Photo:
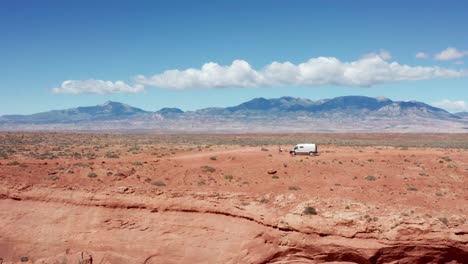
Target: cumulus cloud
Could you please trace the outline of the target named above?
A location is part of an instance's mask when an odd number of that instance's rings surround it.
[[[418,52],[415,56],[417,57],[415,58],[421,59],[425,59],[429,56],[427,54],[422,52]]]
[[[129,85],[122,81],[116,81],[116,82],[100,80],[67,80],[62,83],[60,87],[51,89],[53,93],[64,93],[79,94],[83,93],[94,94],[101,94],[124,93],[139,93],[144,91],[144,86],[141,84],[136,84],[133,86]]]
[[[454,101],[445,99],[439,102],[433,103],[433,105],[447,110],[450,111],[455,112],[464,111],[468,111],[468,103],[464,102],[466,101],[458,100],[454,100]]]
[[[392,55],[385,51],[369,54],[356,61],[343,62],[334,57],[322,57],[312,58],[305,62],[297,64],[289,62],[273,62],[262,69],[256,70],[245,60],[235,60],[229,65],[222,65],[212,62],[206,63],[199,69],[191,68],[183,70],[170,70],[148,77],[140,75],[135,78],[136,83],[163,88],[183,90],[188,89],[221,88],[235,87],[239,88],[292,86],[299,87],[311,87],[329,85],[359,87],[369,87],[385,83],[434,79],[435,78],[458,78],[468,76],[468,70],[457,70],[435,66],[429,67],[403,65],[397,62],[388,62]]]
[[[434,57],[436,60],[443,61],[458,59],[463,58],[463,57],[468,55],[468,51],[459,51],[458,49],[451,47],[448,48],[435,55]]]
[[[366,58],[370,58],[378,56],[384,60],[388,60],[392,58],[392,56],[390,52],[386,50],[381,49],[379,53],[372,52],[372,53],[365,54],[365,55],[361,57]]]

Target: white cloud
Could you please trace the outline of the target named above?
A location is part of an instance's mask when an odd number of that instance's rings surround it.
[[[423,80],[438,78],[458,78],[468,76],[468,70],[457,70],[435,66],[431,67],[402,65],[397,62],[388,62],[391,56],[388,52],[382,50],[379,54],[373,53],[365,56],[358,60],[349,62],[343,62],[334,57],[322,57],[312,58],[305,62],[296,65],[290,62],[273,62],[259,70],[253,69],[249,63],[243,60],[234,60],[232,64],[223,66],[213,62],[206,63],[199,69],[191,68],[184,70],[169,70],[162,73],[147,77],[140,75],[134,79],[137,83],[156,87],[181,90],[188,89],[218,88],[237,87],[237,88],[286,86],[309,87],[328,85],[360,87],[369,87],[380,84],[393,82]]]
[[[90,79],[92,80],[67,80],[63,82],[59,88],[53,88],[52,91],[54,93],[65,93],[78,94],[82,93],[95,94],[101,94],[124,93],[138,93],[144,91],[144,86],[140,84],[137,84],[133,86],[129,85],[122,81],[118,81],[114,82],[110,81],[96,80]]]
[[[380,57],[384,60],[388,60],[392,58],[392,56],[390,52],[385,50],[381,49],[379,53],[373,53],[375,52],[369,53],[364,55],[363,58],[369,58],[376,57],[376,56]]]
[[[427,54],[422,52],[418,52],[416,55],[416,58],[421,59],[425,59],[429,56]]]
[[[468,55],[468,51],[460,51],[455,48],[451,47],[448,48],[435,55],[434,58],[437,60],[444,61],[458,59],[463,58],[463,57]]]
[[[468,103],[467,103],[464,101],[460,100],[456,101],[448,100],[447,99],[439,102],[433,103],[433,105],[447,110],[452,112],[467,111],[468,111]]]

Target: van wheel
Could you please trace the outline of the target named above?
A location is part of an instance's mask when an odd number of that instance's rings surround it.
[[[294,151],[290,153],[292,154],[291,155],[295,156],[296,154],[296,152]]]
[[[309,152],[310,157],[311,156],[314,156],[316,154],[313,152]]]

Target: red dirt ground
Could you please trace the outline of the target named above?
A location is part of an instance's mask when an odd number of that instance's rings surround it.
[[[27,140],[13,142],[7,159],[0,159],[0,255],[4,263],[48,263],[468,263],[468,149],[454,148],[320,145],[319,156],[294,156],[278,152],[278,146],[206,145],[147,143],[134,147],[126,136],[98,136],[99,142],[91,141],[80,146],[58,140],[68,138],[59,134],[51,141],[32,141],[37,134],[26,134]],[[14,141],[4,137],[4,147]],[[117,154],[117,158],[110,158],[106,153]]]

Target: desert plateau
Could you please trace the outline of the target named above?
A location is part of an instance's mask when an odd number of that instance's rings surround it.
[[[468,263],[468,134],[316,134],[252,135],[134,135],[70,133],[40,133],[2,132],[0,139],[0,263],[227,263]],[[287,151],[302,141],[318,143],[319,153],[314,156],[291,156]]]
[[[160,1],[73,1],[53,0],[33,1],[0,1],[0,212],[0,264],[424,264],[468,264],[468,33],[468,1],[447,0],[443,1],[330,1],[324,0],[256,1],[182,0]]]

